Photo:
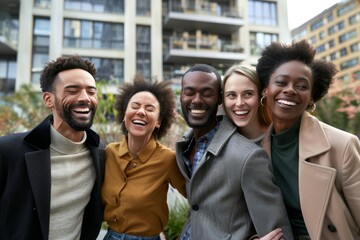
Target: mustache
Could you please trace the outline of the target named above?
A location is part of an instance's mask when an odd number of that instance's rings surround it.
[[[91,109],[92,110],[96,110],[96,106],[92,104],[90,104],[83,102],[85,103],[78,103],[69,105],[69,108],[82,107],[86,107]]]

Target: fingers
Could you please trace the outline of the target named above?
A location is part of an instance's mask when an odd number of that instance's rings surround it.
[[[281,240],[283,236],[283,233],[281,228],[277,228],[266,235],[263,237],[259,239],[261,240]]]

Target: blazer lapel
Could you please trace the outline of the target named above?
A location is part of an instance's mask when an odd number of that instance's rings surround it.
[[[47,238],[49,231],[50,206],[51,182],[50,156],[49,150],[47,149],[45,150],[41,150],[34,152],[27,153],[25,156],[27,169],[36,207],[38,214],[43,236]]]
[[[337,170],[311,162],[311,158],[319,155],[329,150],[330,149],[330,145],[324,132],[319,122],[308,113],[304,113],[301,122],[299,137],[299,185],[300,201],[303,215],[310,235],[312,239],[319,239],[320,236],[326,210],[334,183]]]

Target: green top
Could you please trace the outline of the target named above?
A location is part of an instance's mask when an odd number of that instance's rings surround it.
[[[272,135],[272,149],[271,154],[274,173],[276,183],[282,191],[284,201],[292,228],[294,235],[308,235],[308,233],[304,221],[301,210],[299,195],[298,172],[298,162],[299,156],[298,152],[299,146],[299,135],[300,121],[290,128],[277,134],[273,132]]]

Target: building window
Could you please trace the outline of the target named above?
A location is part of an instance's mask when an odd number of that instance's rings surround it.
[[[98,82],[104,82],[107,84],[111,84],[118,85],[124,83],[124,71],[123,60],[117,59],[100,58],[96,57],[85,57],[94,63],[97,70],[96,77]]]
[[[14,92],[15,90],[16,70],[16,62],[17,61],[13,60],[0,59],[0,92],[8,93],[9,92]]]
[[[277,6],[276,2],[263,1],[255,0],[249,0],[248,2],[249,22],[251,24],[269,26],[276,26],[278,25],[277,18]]]
[[[342,48],[340,51],[340,56],[342,57],[347,55],[347,49],[346,48]]]
[[[328,43],[328,47],[331,48],[335,46],[335,40],[330,40]]]
[[[356,58],[351,59],[347,61],[342,62],[340,65],[340,69],[342,70],[350,68],[355,66],[359,64],[359,60],[356,56]]]
[[[339,36],[339,43],[341,43],[353,38],[355,38],[357,34],[356,35],[356,30],[353,30],[351,31]]]
[[[50,25],[50,20],[47,18],[35,18],[34,21],[33,39],[32,60],[32,74],[31,81],[34,83],[39,83],[40,73],[43,67],[49,60],[49,47]]]
[[[316,36],[312,36],[311,38],[310,36],[309,42],[312,44],[316,44],[317,41]]]
[[[311,31],[313,31],[323,26],[323,19],[320,19],[322,20],[317,20],[319,21],[315,22],[313,24],[312,23],[310,27]]]
[[[338,26],[337,29],[338,31],[344,28],[345,26],[345,25],[344,21],[342,21],[338,23],[337,26]]]
[[[360,49],[360,43],[357,43],[350,45],[351,52],[358,52]]]
[[[319,36],[320,40],[324,39],[326,37],[326,33],[323,31],[322,30],[319,34]]]
[[[251,32],[250,35],[250,41],[251,55],[260,55],[262,50],[268,45],[272,43],[273,42],[277,42],[278,40],[278,36],[277,34],[269,33],[255,32]]]
[[[150,79],[151,77],[151,28],[148,26],[137,25],[136,28],[136,62],[137,72],[143,74],[146,79]]]
[[[327,17],[327,22],[329,22],[333,21],[334,17],[332,13],[330,13]]]
[[[337,15],[340,16],[342,16],[348,12],[354,9],[355,9],[355,7],[353,3],[348,5],[343,6],[337,11]]]
[[[337,54],[335,53],[331,53],[330,56],[330,60],[336,60],[337,58]]]
[[[349,20],[349,25],[352,25],[357,23],[360,22],[360,13],[359,13],[355,15],[354,15],[350,17],[349,16],[348,22]]]
[[[139,16],[150,16],[151,14],[151,1],[149,0],[136,0],[136,14]]]
[[[40,8],[45,8],[49,9],[51,6],[51,0],[34,0],[34,6]]]
[[[328,28],[328,33],[329,35],[333,34],[342,29],[346,26],[345,25],[344,21],[342,21]]]
[[[302,29],[300,32],[296,33],[293,35],[293,39],[301,39],[305,37],[308,33],[307,29]]]
[[[325,51],[325,44],[322,44],[316,48],[316,53],[320,53],[324,51]]]
[[[124,0],[71,0],[65,0],[65,2],[64,6],[66,10],[70,10],[88,12],[112,13],[124,13]]]
[[[337,26],[335,25],[328,28],[328,34],[330,35],[334,34],[337,30]]]
[[[118,49],[122,50],[124,47],[124,39],[123,25],[121,24],[101,22],[82,20],[65,19],[64,24],[64,47],[84,48],[107,49]]]

